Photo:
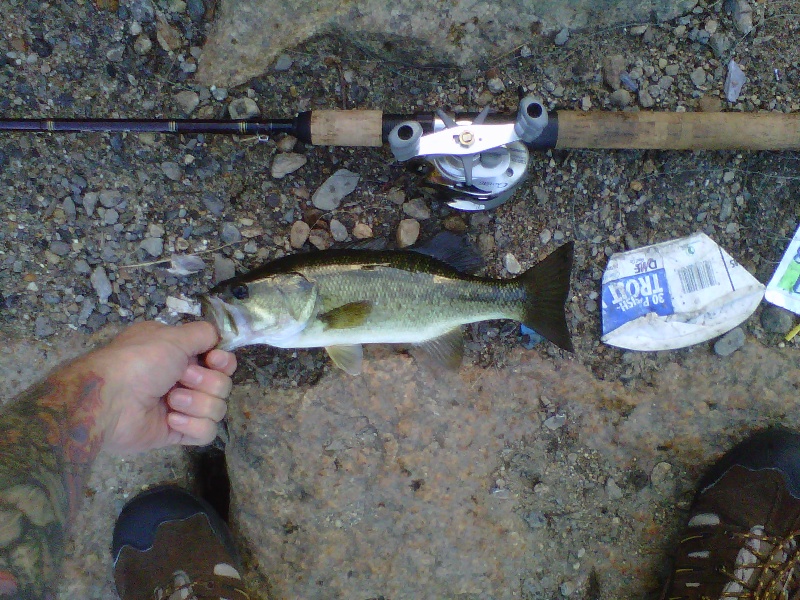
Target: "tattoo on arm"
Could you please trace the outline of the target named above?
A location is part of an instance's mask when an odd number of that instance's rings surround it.
[[[65,533],[79,507],[91,466],[102,444],[102,432],[97,422],[102,407],[101,392],[103,380],[94,374],[67,371],[56,374],[30,389],[0,409],[0,599],[12,597],[24,600],[41,600],[54,598],[62,558]]]

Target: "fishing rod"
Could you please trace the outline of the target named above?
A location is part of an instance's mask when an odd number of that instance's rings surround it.
[[[57,132],[129,132],[140,133],[253,135],[266,138],[280,134],[289,134],[310,145],[373,147],[388,144],[396,160],[406,163],[421,178],[420,185],[453,208],[469,211],[491,210],[509,199],[528,173],[531,152],[552,149],[756,150],[800,150],[800,113],[759,112],[676,113],[639,111],[619,112],[547,111],[540,100],[532,96],[521,98],[517,114],[489,114],[489,106],[479,113],[449,115],[440,110],[433,114],[397,115],[375,110],[314,110],[301,113],[292,119],[247,120],[139,119],[0,119],[0,131]]]

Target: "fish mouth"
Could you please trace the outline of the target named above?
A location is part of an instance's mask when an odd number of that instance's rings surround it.
[[[239,336],[239,327],[236,319],[230,308],[233,308],[220,299],[212,296],[204,295],[200,297],[201,310],[201,314],[204,320],[210,323],[216,328],[220,338],[217,347],[224,350],[232,350],[238,346],[236,343]]]

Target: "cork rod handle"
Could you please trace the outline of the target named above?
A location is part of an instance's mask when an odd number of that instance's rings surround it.
[[[558,125],[557,148],[659,149],[690,150],[785,150],[800,149],[800,114],[789,114],[769,112],[753,113],[734,113],[728,112],[706,113],[624,112],[594,112],[558,111]]]
[[[311,142],[314,145],[353,146],[382,146],[382,111],[378,110],[314,110],[311,114],[310,130]]]

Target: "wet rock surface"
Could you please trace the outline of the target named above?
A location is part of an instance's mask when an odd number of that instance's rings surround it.
[[[532,33],[548,35],[557,46],[565,46],[572,30],[607,27],[652,19],[663,21],[685,14],[695,7],[698,0],[517,0],[501,3],[476,4],[466,0],[454,0],[444,11],[439,4],[417,0],[363,1],[349,5],[335,0],[296,0],[290,4],[275,1],[251,0],[220,0],[217,6],[218,19],[204,47],[198,74],[199,80],[207,84],[237,85],[266,72],[273,60],[276,72],[291,68],[291,57],[282,51],[321,34],[332,33],[339,38],[351,40],[370,54],[391,62],[399,61],[420,66],[448,64],[475,68],[500,55],[516,51],[529,42]],[[494,93],[505,89],[504,81],[490,77],[489,84]],[[292,21],[292,27],[285,27],[287,20]]]
[[[599,281],[611,253],[704,231],[765,283],[799,222],[797,152],[554,151],[533,155],[529,178],[510,201],[490,213],[459,213],[423,197],[413,179],[384,148],[321,148],[280,137],[266,142],[228,137],[115,134],[0,134],[0,324],[3,400],[42,376],[51,367],[135,319],[181,320],[173,299],[192,298],[220,280],[286,254],[371,238],[390,247],[446,229],[464,233],[481,251],[491,278],[528,268],[565,241],[576,241],[576,260],[568,314],[577,352],[566,356],[546,342],[524,350],[517,325],[491,321],[466,328],[465,364],[457,374],[443,374],[385,347],[367,349],[365,375],[354,380],[333,369],[322,351],[242,348],[231,410],[231,468],[236,536],[248,553],[247,578],[263,597],[368,597],[599,598],[643,597],[660,586],[696,480],[705,466],[751,431],[776,423],[795,426],[799,341],[784,342],[787,316],[757,312],[741,326],[743,345],[727,357],[715,355],[713,341],[685,350],[642,354],[601,345]],[[179,116],[193,105],[192,118],[228,118],[232,112],[286,118],[310,108],[381,108],[387,112],[474,111],[489,103],[498,111],[515,111],[520,85],[554,109],[800,111],[796,12],[786,3],[750,3],[753,30],[744,35],[748,12],[728,13],[722,3],[702,2],[675,20],[586,34],[570,29],[562,47],[530,35],[523,49],[494,60],[489,68],[416,68],[405,63],[380,61],[362,47],[322,37],[285,50],[280,67],[237,87],[205,87],[193,78],[210,25],[194,3],[124,2],[118,12],[96,11],[90,3],[58,5],[4,1],[0,13],[0,112],[3,117]],[[125,500],[147,484],[187,479],[180,451],[123,460],[103,457],[95,469],[86,505],[70,544],[62,598],[114,598],[108,549],[113,521]],[[323,209],[312,202],[326,180],[343,169],[359,177],[348,194],[323,196]],[[727,102],[723,83],[732,57],[748,78],[737,101]],[[203,257],[207,268],[179,276],[170,258],[177,254]],[[289,152],[306,157],[286,169],[271,174],[276,157]]]

